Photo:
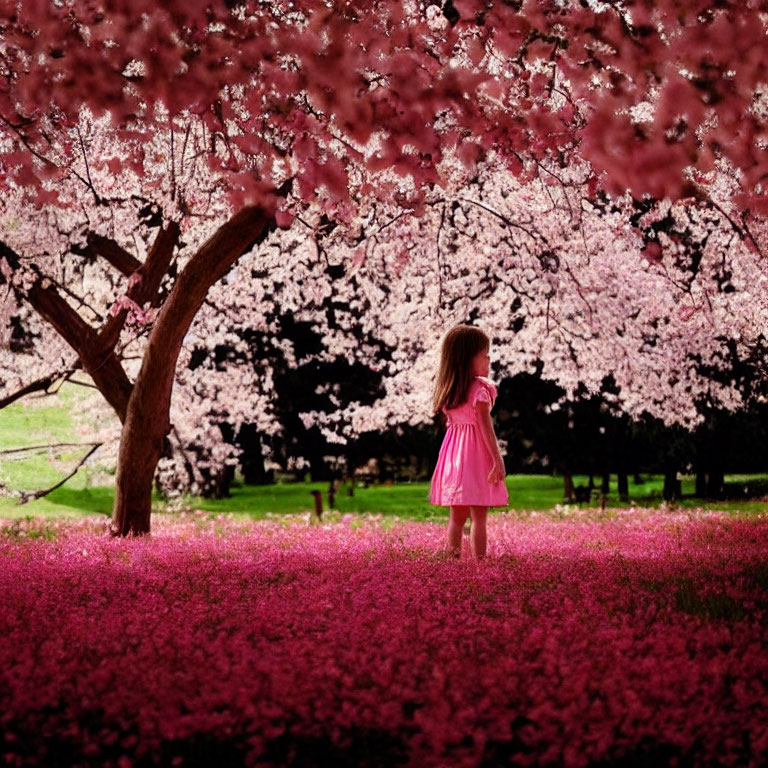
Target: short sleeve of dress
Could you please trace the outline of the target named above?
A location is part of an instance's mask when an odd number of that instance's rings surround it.
[[[496,388],[491,382],[486,379],[478,377],[474,384],[474,390],[471,397],[471,404],[473,408],[480,402],[485,402],[493,405],[496,397]]]

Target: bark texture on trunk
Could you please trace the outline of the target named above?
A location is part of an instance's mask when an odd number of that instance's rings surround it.
[[[220,279],[243,253],[264,239],[273,226],[274,219],[260,208],[249,207],[243,209],[225,224],[218,231],[190,260],[177,279],[156,320],[150,335],[140,371],[134,384],[122,433],[118,461],[112,529],[114,535],[141,535],[150,532],[151,494],[154,475],[164,439],[170,430],[170,404],[176,364],[183,340],[210,287]]]
[[[48,285],[42,277],[32,285],[25,297],[35,309],[65,340],[77,352],[83,368],[91,377],[99,390],[115,411],[123,423],[131,391],[131,384],[120,362],[112,349],[101,344],[95,331],[59,294],[53,286]]]

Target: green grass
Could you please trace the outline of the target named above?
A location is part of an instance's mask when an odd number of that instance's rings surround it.
[[[74,407],[87,393],[80,387],[66,383],[55,397],[30,398],[0,411],[0,450],[29,446],[85,441],[73,416]],[[233,488],[231,497],[217,500],[185,498],[185,506],[213,513],[229,512],[261,519],[270,514],[302,513],[314,509],[313,490],[322,491],[324,509],[328,508],[327,483],[286,483],[269,486],[241,486]],[[0,517],[20,519],[28,516],[75,517],[92,514],[110,515],[115,491],[109,487],[94,486],[92,478],[97,471],[103,478],[103,469],[84,467],[77,475],[47,497],[20,506],[14,498],[0,497]],[[429,483],[421,482],[356,488],[351,498],[343,485],[336,494],[335,509],[341,513],[378,514],[424,520],[446,518],[448,509],[432,507],[428,502]],[[44,450],[24,454],[0,456],[0,483],[15,491],[36,490],[52,486],[67,474],[88,448]],[[520,510],[547,510],[565,502],[562,477],[539,475],[511,475],[507,478],[511,507]],[[696,507],[759,514],[768,512],[768,503],[763,499],[748,498],[714,502],[693,498],[694,478],[689,476],[682,481],[683,498],[675,504],[682,507]],[[629,500],[639,506],[659,506],[662,502],[663,477],[647,476],[641,484],[629,484]],[[768,475],[733,475],[725,479],[734,489],[750,485],[756,493],[767,494]],[[616,479],[613,475],[606,506],[627,506],[616,497]],[[586,476],[575,476],[576,486],[588,484]],[[600,505],[599,493],[595,493],[589,507]],[[155,499],[154,508],[163,509],[162,501]]]
[[[189,505],[197,509],[214,513],[223,512],[246,513],[259,520],[269,513],[303,512],[314,509],[314,500],[310,491],[317,490],[322,492],[324,509],[328,508],[328,483],[292,483],[272,486],[244,486],[233,489],[231,498],[212,500],[192,497],[187,500]],[[422,520],[447,517],[447,508],[434,507],[428,503],[429,482],[416,482],[387,485],[374,485],[367,488],[355,488],[353,497],[348,495],[346,486],[341,485],[336,493],[334,508],[341,513],[372,514],[383,514]],[[548,509],[562,501],[563,479],[546,476],[514,475],[507,478],[512,506],[521,509]]]
[[[0,411],[0,450],[4,450],[53,442],[74,441],[76,437],[75,426],[70,410],[79,394],[74,385],[64,385],[56,396],[36,399],[28,399],[25,403],[17,402]]]
[[[212,500],[192,497],[187,500],[190,506],[204,511],[217,512],[245,512],[256,518],[264,518],[269,511],[276,513],[309,511],[315,507],[311,491],[320,490],[323,494],[323,506],[328,509],[327,495],[328,483],[293,483],[271,486],[244,486],[233,489],[231,498]],[[448,516],[447,508],[434,507],[428,504],[429,482],[415,482],[389,485],[375,485],[368,488],[355,488],[354,496],[348,497],[345,485],[340,486],[335,498],[335,508],[342,514],[350,512],[357,513],[385,514],[409,517],[415,519],[426,519]],[[512,507],[517,509],[546,510],[564,502],[564,486],[562,477],[542,475],[509,475],[506,480]],[[643,485],[636,487],[643,498],[653,498],[657,492],[660,502],[663,478],[654,478]],[[587,477],[574,477],[576,485],[587,484]]]
[[[264,519],[270,514],[302,513],[315,509],[311,490],[320,490],[323,495],[323,508],[328,510],[327,483],[309,483],[304,482],[264,486],[235,486],[229,498],[217,499],[185,498],[185,506],[215,514],[222,513],[244,514],[254,519]],[[447,515],[447,508],[432,507],[427,500],[430,484],[424,482],[372,486],[368,488],[355,488],[354,496],[349,497],[344,486],[337,491],[334,508],[340,513],[377,514],[410,518],[416,520],[444,519]],[[45,498],[20,506],[12,499],[0,498],[0,517],[15,518],[31,515],[56,516],[79,516],[89,514],[110,514],[114,495],[113,488],[97,487],[72,487],[78,484],[75,478]],[[513,475],[507,478],[511,507],[520,510],[547,510],[564,503],[562,478],[549,476]],[[750,499],[715,502],[685,497],[675,505],[682,507],[699,507],[752,514],[761,514],[768,511],[768,502]],[[630,501],[639,506],[657,506],[661,504],[662,478],[653,477],[641,486],[630,486]],[[627,506],[611,494],[607,499],[607,506]],[[593,500],[590,504],[581,506],[599,507],[599,500]],[[155,499],[155,509],[162,509],[161,500]],[[576,478],[577,484],[587,479]]]
[[[234,488],[230,498],[212,500],[191,497],[186,501],[194,508],[213,513],[226,512],[245,513],[256,519],[262,519],[270,513],[296,513],[314,510],[314,499],[310,491],[317,490],[322,492],[324,509],[328,509],[327,489],[328,483],[295,483],[267,486],[245,486]],[[342,513],[384,514],[409,517],[415,519],[427,519],[441,515],[440,510],[427,504],[428,484],[424,483],[371,486],[367,488],[355,488],[354,497],[348,497],[345,487],[341,487],[335,497],[335,509]]]
[[[193,508],[214,513],[226,512],[245,513],[256,519],[262,519],[269,513],[305,512],[315,508],[311,490],[320,490],[323,494],[323,507],[327,510],[327,483],[295,483],[270,486],[244,486],[233,488],[231,498],[213,500],[190,497],[186,502]],[[419,520],[446,518],[449,510],[432,506],[428,503],[429,483],[421,482],[355,488],[354,496],[348,497],[345,485],[341,486],[335,496],[335,509],[342,513],[394,515]],[[512,509],[521,510],[548,510],[564,502],[564,486],[562,477],[539,475],[509,475],[506,480]],[[616,495],[616,477],[612,478],[612,493],[606,499],[607,506],[627,506],[631,503],[641,506],[657,507],[662,504],[663,476],[649,476],[640,484],[630,484],[630,502],[621,502]],[[750,513],[763,513],[768,511],[768,502],[750,499],[715,502],[689,497],[675,503],[682,507],[698,507]],[[739,476],[739,481],[756,482],[768,480],[766,475]],[[693,493],[694,480],[683,480],[683,492]],[[575,485],[587,485],[587,477],[574,476]],[[601,504],[599,498],[594,497],[590,504],[581,506],[597,507]]]
[[[31,397],[0,410],[0,450],[6,450],[34,446],[87,442],[88,438],[78,433],[78,426],[73,415],[74,408],[87,393],[83,388],[67,383],[53,396]],[[94,513],[111,514],[113,492],[111,488],[92,487],[91,477],[95,470],[86,466],[63,486],[42,499],[19,505],[15,498],[0,497],[0,517],[17,519],[32,515],[75,517]],[[89,448],[44,449],[0,456],[0,483],[15,491],[30,491],[48,488],[57,483],[70,472]]]

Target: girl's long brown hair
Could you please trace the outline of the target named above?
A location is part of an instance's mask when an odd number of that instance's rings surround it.
[[[489,337],[481,330],[473,326],[457,325],[450,330],[445,337],[442,345],[440,365],[434,393],[433,405],[435,414],[440,414],[443,408],[450,409],[461,405],[467,398],[469,389],[472,382],[471,365],[473,358],[481,352],[489,348],[490,342]]]

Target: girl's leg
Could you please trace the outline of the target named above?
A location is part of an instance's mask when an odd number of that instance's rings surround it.
[[[450,509],[450,517],[448,529],[448,548],[451,553],[458,557],[461,551],[461,541],[462,533],[465,522],[470,514],[470,507],[466,506],[452,506]]]
[[[475,507],[470,507],[471,521],[471,530],[470,534],[472,549],[475,556],[478,560],[483,559],[486,553],[487,541],[486,525],[487,517],[487,507]]]

